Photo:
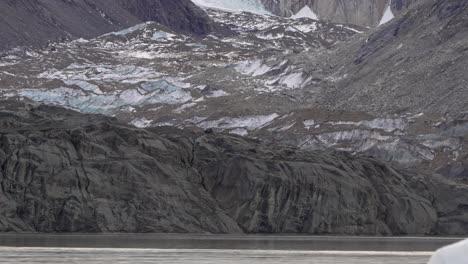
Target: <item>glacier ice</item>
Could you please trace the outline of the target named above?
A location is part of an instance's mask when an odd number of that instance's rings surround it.
[[[230,0],[191,0],[196,4],[202,7],[215,8],[227,11],[242,12],[244,11],[259,14],[270,14],[259,0],[234,0],[236,1]]]
[[[98,93],[80,88],[78,89],[66,87],[62,87],[50,89],[24,89],[18,90],[17,95],[23,97],[39,102],[50,104],[58,105],[75,109],[87,113],[98,113],[111,114],[116,110],[122,107],[129,106],[141,106],[153,104],[183,104],[193,99],[189,91],[163,80],[146,83],[137,88],[122,90],[124,91],[115,91],[107,93]]]
[[[258,129],[266,125],[272,121],[279,117],[279,115],[275,113],[271,114],[265,115],[255,115],[239,117],[237,118],[225,117],[215,120],[204,121],[198,125],[203,128],[219,128],[223,129],[238,128],[245,128],[248,130],[253,130]]]
[[[126,35],[142,29],[146,27],[147,23],[142,23],[126,29],[119,31],[115,32],[111,32],[111,33],[105,35],[111,35],[124,36]]]

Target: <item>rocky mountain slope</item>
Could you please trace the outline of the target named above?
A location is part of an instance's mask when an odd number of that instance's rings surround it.
[[[304,151],[297,148],[278,145],[268,146],[242,137],[217,134],[196,134],[173,129],[138,129],[119,122],[112,118],[98,115],[86,115],[55,107],[34,107],[3,100],[0,115],[0,231],[83,232],[166,232],[269,233],[358,234],[465,234],[468,230],[468,224],[465,219],[468,189],[440,179],[412,176],[371,158],[350,155],[342,152]]]
[[[292,232],[370,234],[466,234],[466,203],[468,119],[466,114],[464,82],[467,4],[460,0],[422,0],[417,6],[388,24],[369,32],[360,27],[308,19],[296,19],[206,8],[209,19],[234,32],[230,35],[196,35],[179,31],[155,22],[143,23],[88,40],[80,39],[53,45],[45,49],[18,48],[4,53],[0,59],[0,96],[6,108],[5,135],[4,159],[9,165],[1,168],[8,179],[23,174],[27,183],[62,190],[72,181],[73,197],[67,192],[48,192],[44,197],[36,192],[25,198],[27,185],[23,179],[6,180],[6,209],[2,223],[4,230],[56,230],[200,232]],[[28,151],[39,144],[39,153],[58,153],[42,149],[41,142],[61,147],[58,155],[37,162],[48,168],[39,170],[28,162],[36,157]],[[56,105],[86,113],[111,115],[120,121],[101,116],[83,115],[57,108],[35,108],[31,111],[6,105],[15,102]],[[37,172],[41,175],[59,175],[65,183],[56,178],[38,183],[28,178]],[[74,141],[66,135],[84,126],[86,130]],[[86,147],[65,151],[70,141],[74,144],[83,141]],[[132,197],[122,202],[111,198],[121,193]],[[70,160],[75,160],[72,167],[79,180],[71,181]],[[106,188],[99,180],[114,178],[114,183]],[[92,180],[98,190],[82,190]],[[14,159],[24,152],[25,167]],[[44,124],[52,124],[39,132],[30,127],[40,127]],[[119,122],[149,129],[139,130]],[[214,210],[209,216],[205,215],[207,208]],[[61,121],[67,126],[57,130]],[[420,179],[413,175],[429,175]],[[149,139],[141,144],[138,138]],[[150,166],[159,169],[148,172]],[[129,185],[126,179],[138,183]]]
[[[337,52],[334,63],[342,69],[336,71],[334,76],[341,79],[333,90],[328,99],[333,100],[339,98],[338,103],[340,108],[352,108],[376,113],[404,111],[459,114],[467,110],[466,97],[466,84],[468,79],[464,69],[468,61],[467,50],[468,2],[461,0],[448,0],[446,1],[426,1],[417,8],[411,10],[405,15],[399,18],[363,39],[347,45]]]
[[[353,152],[366,152],[386,160],[441,173],[449,177],[459,177],[467,181],[466,166],[466,116],[467,106],[465,102],[468,95],[465,88],[467,80],[464,70],[466,63],[466,27],[468,11],[467,1],[449,0],[451,1],[420,1],[418,5],[390,23],[366,35],[346,43],[328,54],[311,54],[306,58],[298,56],[297,60],[306,63],[305,69],[323,69],[322,73],[316,70],[315,78],[323,80],[315,85],[310,85],[306,88],[310,93],[305,101],[312,102],[315,108],[332,110],[333,114],[324,120],[322,115],[317,115],[306,122],[313,123],[307,137],[299,130],[304,147],[310,144],[315,147],[321,145],[330,146]]]
[[[366,27],[377,27],[381,21],[386,9],[390,6],[393,13],[398,14],[402,13],[413,3],[417,0],[261,0],[267,10],[268,10],[275,14],[288,17],[297,13],[306,6],[310,7],[320,19],[327,20],[338,23],[353,24]]]
[[[303,50],[328,50],[338,42],[347,39],[358,32],[356,28],[309,20],[296,20],[243,13],[232,13],[215,10],[207,10],[213,20],[232,29],[237,34],[222,38],[210,35],[201,38],[188,34],[182,34],[156,23],[145,23],[117,32],[113,32],[91,40],[79,40],[56,45],[53,49],[35,50],[15,50],[7,53],[2,59],[0,74],[0,94],[5,98],[21,98],[69,107],[85,112],[93,112],[115,115],[130,121],[151,118],[150,113],[161,117],[175,111],[182,114],[199,104],[201,109],[212,104],[217,104],[227,96],[242,93],[249,94],[254,97],[258,94],[273,94],[279,98],[280,87],[299,88],[312,81],[309,75],[296,66],[285,63],[269,75],[272,81],[271,88],[262,85],[258,86],[247,75],[262,76],[272,69],[261,65],[262,58],[274,59]],[[282,79],[274,83],[276,75],[283,75]],[[287,68],[295,74],[283,72]]]
[[[18,46],[41,46],[51,42],[77,38],[91,38],[108,32],[120,30],[147,21],[156,21],[177,30],[199,34],[204,34],[218,30],[205,13],[188,0],[173,1],[169,0],[120,0],[116,1],[110,0],[75,0],[71,1],[53,0],[6,0],[0,2],[0,51]]]
[[[467,181],[466,145],[467,121],[462,105],[463,91],[444,100],[450,93],[433,85],[439,83],[462,82],[463,55],[448,50],[459,50],[464,44],[463,26],[453,26],[456,20],[463,21],[464,13],[459,11],[446,18],[439,18],[418,8],[392,23],[367,35],[361,28],[307,19],[296,20],[285,18],[207,9],[209,16],[215,21],[233,30],[237,34],[221,38],[209,35],[201,39],[188,34],[182,34],[155,23],[143,24],[87,41],[81,40],[58,45],[52,50],[15,50],[3,56],[0,67],[0,97],[59,105],[90,113],[103,113],[140,127],[159,126],[172,126],[194,130],[208,129],[294,145],[304,149],[336,149],[353,153],[362,153],[424,173],[438,173],[463,182]],[[430,41],[432,29],[450,20],[453,25],[440,30],[440,34],[456,34],[439,45]],[[406,72],[420,71],[419,78],[433,80],[425,84]],[[441,60],[435,54],[452,61],[450,66],[445,67],[448,61],[434,68]],[[448,5],[433,5],[437,12],[450,9]],[[401,19],[418,22],[401,24],[396,35],[395,25],[399,25]],[[432,107],[420,107],[420,103],[434,102]],[[446,71],[443,76],[437,73],[442,66]],[[379,80],[390,83],[384,86],[379,85]],[[452,109],[447,116],[442,108]],[[425,71],[435,73],[426,78]],[[442,35],[434,35],[434,39],[441,39]],[[400,47],[400,40],[408,42]],[[441,93],[434,97],[431,91]]]
[[[468,6],[466,1],[449,0],[451,1],[422,1],[407,13],[379,29],[340,45],[329,53],[309,53],[307,57],[302,54],[289,59],[295,64],[305,63],[303,68],[314,72],[313,76],[318,80],[316,83],[307,85],[303,103],[314,109],[327,109],[326,111],[308,110],[294,113],[295,121],[285,122],[266,128],[275,130],[274,139],[292,141],[305,148],[324,148],[331,147],[358,153],[367,153],[388,161],[393,161],[406,166],[429,172],[437,172],[449,177],[457,177],[467,182],[466,145],[467,140],[466,117],[467,106],[465,102],[468,95],[465,88],[468,81],[464,72],[466,61],[466,29]]]

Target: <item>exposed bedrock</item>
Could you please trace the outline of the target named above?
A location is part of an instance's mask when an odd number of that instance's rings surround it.
[[[291,147],[268,145],[249,139],[221,134],[196,134],[168,128],[144,130],[125,125],[111,118],[98,115],[86,115],[59,108],[42,106],[28,110],[12,106],[0,112],[0,231],[81,232],[199,232],[222,233],[301,233],[324,234],[468,234],[468,225],[465,215],[468,209],[468,190],[466,186],[435,178],[411,175],[374,159],[340,152],[306,151]]]

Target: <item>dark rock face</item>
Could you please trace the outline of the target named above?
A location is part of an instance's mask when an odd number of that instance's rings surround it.
[[[413,4],[420,2],[422,2],[422,0],[392,0],[391,3],[391,7],[393,11],[397,13],[401,13],[405,11],[410,8]]]
[[[165,0],[121,0],[117,1],[111,0],[75,0],[71,1],[53,0],[8,0],[0,2],[0,50],[8,49],[18,46],[31,46],[44,45],[50,41],[59,41],[74,38],[91,38],[105,33],[122,29],[147,21],[156,21],[175,30],[199,34],[204,34],[220,30],[201,9],[196,6],[189,0],[179,0],[175,1]]]
[[[13,105],[0,112],[0,231],[83,232],[164,232],[267,233],[360,234],[467,234],[468,226],[465,215],[468,211],[468,188],[448,181],[413,176],[397,170],[377,160],[340,153],[303,151],[283,146],[266,146],[254,140],[219,134],[197,134],[171,129],[142,130],[127,126],[105,116],[85,115],[53,107],[39,107],[29,110]]]
[[[468,97],[466,90],[467,77],[465,67],[468,63],[466,53],[468,49],[466,44],[468,21],[468,2],[461,0],[431,1],[422,2],[402,16],[371,34],[365,39],[350,43],[343,48],[348,55],[337,53],[337,65],[343,65],[343,70],[336,75],[347,76],[341,80],[333,92],[338,92],[328,97],[340,102],[340,108],[353,109],[375,113],[394,113],[400,111],[439,113],[449,113],[454,114],[466,111],[466,101]],[[344,56],[348,58],[343,61]],[[368,104],[362,102],[373,102]]]
[[[407,175],[401,174],[386,165],[371,159],[356,159],[342,153],[322,153],[318,155],[285,148],[276,153],[269,149],[257,144],[246,146],[244,142],[226,138],[202,138],[198,140],[200,146],[195,153],[196,164],[204,178],[204,184],[223,209],[248,233],[311,233],[320,234],[329,233],[352,234],[397,234],[430,233],[436,218],[436,211],[432,207],[430,201],[402,187],[411,181]],[[212,152],[213,145],[224,150]]]
[[[190,1],[186,1],[160,0],[156,1],[152,0],[118,0],[117,2],[132,14],[143,21],[154,21],[170,27],[171,28],[177,31],[188,32],[199,34],[207,34],[211,32],[222,31],[223,29],[211,21],[207,14]]]
[[[87,2],[82,0],[78,1],[30,0],[9,0],[0,2],[0,49],[9,49],[21,45],[43,45],[50,41],[58,41],[67,39],[73,37],[92,37],[107,32],[130,26],[141,22],[140,20],[115,6],[115,8],[106,10],[106,18],[101,17],[100,12],[104,6],[97,4],[103,1],[96,1],[92,6]]]
[[[190,166],[191,154],[189,139],[176,143],[146,131],[122,126],[110,119],[102,116],[83,116],[67,111],[60,113],[61,109],[48,108],[32,111],[19,123],[14,122],[17,114],[1,113],[2,132],[11,131],[2,135],[0,157],[2,168],[0,174],[2,190],[0,196],[1,211],[0,230],[5,231],[80,232],[192,232],[239,233],[240,229],[217,205],[200,184],[200,175]],[[21,127],[29,131],[23,134]],[[38,119],[31,124],[32,119]]]

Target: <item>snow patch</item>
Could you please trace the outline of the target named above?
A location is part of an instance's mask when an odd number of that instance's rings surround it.
[[[300,31],[304,33],[308,33],[317,31],[318,27],[317,28],[317,23],[314,21],[313,23],[309,24],[295,25],[294,27]]]
[[[237,129],[230,130],[229,133],[232,134],[238,135],[241,136],[247,136],[249,132],[248,131],[248,130],[241,128],[235,128]]]
[[[268,66],[264,64],[259,60],[254,60],[252,61],[244,61],[239,63],[235,68],[238,72],[248,75],[256,76],[260,76],[266,73],[272,69]]]
[[[178,108],[174,110],[174,113],[181,113],[186,109],[190,108],[196,105],[196,103],[186,103],[188,104],[184,104]]]
[[[230,94],[222,90],[215,90],[213,91],[205,97],[212,98],[221,97],[230,95]]]
[[[304,122],[303,120],[304,127],[309,130],[312,127],[316,125],[316,124],[315,120],[305,120]]]
[[[271,34],[265,34],[261,33],[263,34],[256,34],[257,38],[265,40],[276,40],[284,38],[286,36],[282,33]]]
[[[384,136],[377,132],[364,130],[354,129],[356,130],[350,130],[333,132],[321,134],[316,137],[327,146],[330,147],[340,144],[342,142],[358,142],[362,145],[364,142],[369,141],[373,142],[376,141],[386,141],[392,138],[389,136]]]
[[[258,129],[266,125],[278,117],[280,116],[275,113],[267,115],[256,115],[240,117],[236,118],[226,117],[216,120],[205,121],[199,124],[199,126],[206,129],[209,128],[219,128],[223,129],[240,128],[244,128],[248,130],[253,130]]]
[[[308,5],[306,5],[296,14],[290,17],[294,19],[305,18],[309,18],[314,20],[318,20],[319,19],[318,17]]]
[[[292,73],[282,77],[279,81],[279,83],[284,85],[288,87],[289,88],[298,88],[302,87],[305,83],[306,81],[303,76],[303,73],[301,72],[297,72],[299,73]]]
[[[132,51],[124,54],[128,57],[130,57],[142,59],[153,59],[157,57],[157,55],[151,52],[143,51]]]
[[[171,39],[177,35],[175,35],[167,32],[161,31],[158,31],[154,32],[151,39],[156,41],[157,40],[164,39],[173,40]]]
[[[377,119],[361,121],[357,122],[348,121],[328,122],[328,124],[335,125],[361,126],[363,126],[372,129],[378,129],[383,130],[387,132],[392,132],[396,130],[398,130],[403,131],[406,127],[408,122],[401,118],[394,119],[388,118],[377,118]]]
[[[387,8],[379,24],[379,26],[385,24],[395,18],[395,16],[392,11],[391,8],[391,1],[389,1],[388,5],[387,3]]]
[[[361,31],[351,27],[344,25],[339,24],[336,26],[347,29],[356,33],[361,34],[365,32],[363,31]]]
[[[152,121],[145,118],[138,118],[131,121],[131,124],[139,128],[145,128],[150,126]]]

